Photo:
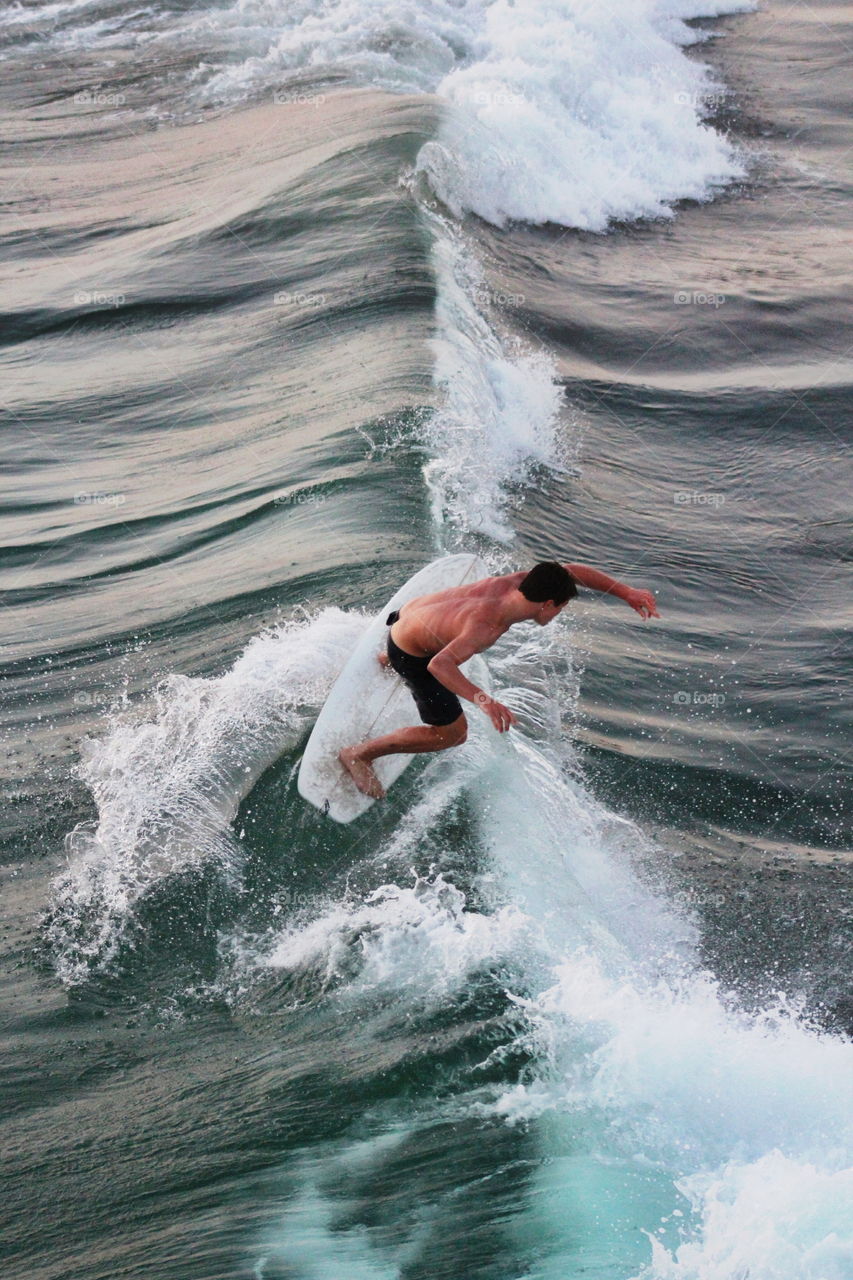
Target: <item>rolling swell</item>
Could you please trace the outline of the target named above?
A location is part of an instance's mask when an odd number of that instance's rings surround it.
[[[7,314],[4,329],[23,356],[37,354],[36,377],[12,384],[12,412],[42,461],[37,499],[66,506],[41,540],[24,541],[6,553],[10,569],[32,557],[41,567],[46,586],[102,581],[101,608],[114,617],[133,618],[133,599],[161,600],[147,626],[173,614],[172,593],[147,589],[146,577],[189,554],[208,561],[212,575],[194,603],[213,605],[223,570],[222,549],[233,536],[251,537],[254,525],[300,525],[308,512],[357,486],[358,450],[335,443],[351,430],[423,401],[427,378],[417,341],[427,328],[434,290],[411,215],[395,189],[397,169],[406,160],[407,132],[398,133],[391,148],[379,137],[373,156],[341,134],[342,100],[333,115],[336,161],[326,157],[287,186],[282,167],[260,184],[283,186],[283,193],[244,212],[213,208],[210,188],[221,160],[222,130],[210,137],[207,169],[200,159],[204,145],[189,128],[168,145],[193,171],[177,172],[161,198],[188,206],[182,217],[166,216],[159,228],[116,234],[121,245],[121,288],[110,284],[100,235],[70,256],[39,232],[33,241],[51,255],[51,270],[39,278],[52,306]],[[335,374],[321,412],[330,466],[317,429],[316,392],[299,372],[300,366]],[[59,388],[42,389],[37,373],[61,342],[64,359]],[[73,645],[82,634],[61,608],[52,610],[51,635]],[[263,127],[273,139],[280,114],[255,122],[248,116],[231,136],[233,146]],[[167,471],[170,482],[156,496],[148,480],[148,460]],[[369,240],[372,223],[383,225],[382,259],[371,265]],[[349,190],[348,202],[321,201],[322,187]],[[256,581],[242,580],[244,590],[263,586],[265,570],[260,562]],[[338,210],[358,205],[363,229]],[[129,185],[112,192],[114,204],[135,196]],[[273,140],[260,171],[278,164]],[[389,112],[408,121],[412,109],[394,103]],[[297,211],[301,202],[315,208],[312,225]],[[162,290],[163,263],[172,279],[171,297]],[[363,460],[371,441],[357,435]],[[19,528],[28,527],[25,509],[18,511]],[[102,163],[111,164],[108,142]]]

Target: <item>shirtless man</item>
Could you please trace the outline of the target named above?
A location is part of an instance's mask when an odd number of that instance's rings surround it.
[[[484,693],[461,672],[460,666],[472,656],[489,648],[513,624],[530,620],[544,627],[578,594],[576,584],[621,598],[644,618],[659,617],[652,592],[628,587],[606,574],[584,565],[541,562],[531,570],[483,579],[472,584],[418,597],[388,616],[387,652],[379,655],[380,663],[398,672],[412,693],[423,724],[405,728],[342,750],[338,756],[360,791],[376,799],[385,795],[371,761],[388,754],[434,752],[464,743],[468,727],[459,698],[463,698],[482,708],[499,732],[506,732],[516,719],[510,709]]]

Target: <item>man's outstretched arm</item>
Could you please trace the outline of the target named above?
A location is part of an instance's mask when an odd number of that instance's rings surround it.
[[[579,585],[606,594],[612,594],[623,600],[644,618],[659,617],[654,596],[650,591],[629,587],[604,572],[582,564],[566,564],[565,567]]]

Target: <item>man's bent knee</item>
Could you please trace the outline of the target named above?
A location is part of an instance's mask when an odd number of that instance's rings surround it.
[[[447,725],[433,726],[434,730],[440,741],[442,747],[448,747],[461,745],[467,740],[467,722],[463,713],[456,720]]]

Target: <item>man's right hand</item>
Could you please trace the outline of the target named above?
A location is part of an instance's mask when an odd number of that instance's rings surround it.
[[[507,706],[498,702],[484,693],[480,693],[476,699],[477,703],[489,717],[495,728],[501,733],[506,732],[516,721],[516,717]]]
[[[642,589],[628,588],[624,596],[625,601],[643,618],[660,617],[657,610],[655,598],[651,591]]]

